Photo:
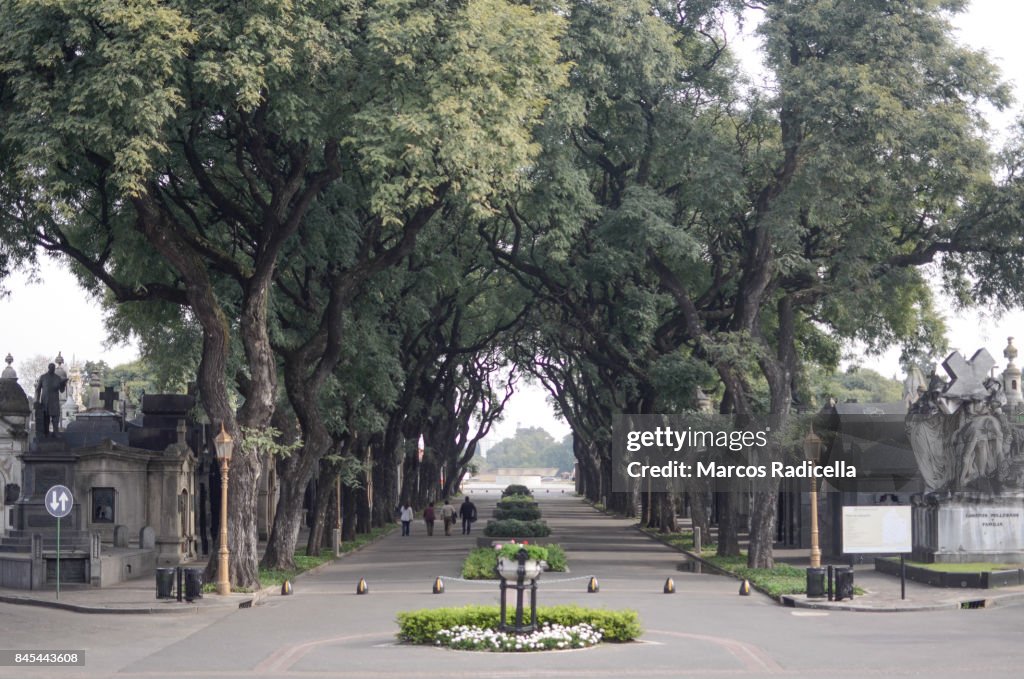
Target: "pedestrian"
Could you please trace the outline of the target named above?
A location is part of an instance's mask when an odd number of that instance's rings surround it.
[[[457,511],[447,498],[446,498],[442,507],[442,517],[444,524],[445,535],[451,535],[451,527],[455,522]]]
[[[402,536],[410,536],[410,528],[413,517],[413,511],[410,505],[404,504],[401,506],[400,518],[402,525]]]
[[[462,529],[464,535],[470,534],[471,524],[476,521],[477,515],[476,507],[471,501],[469,496],[466,496],[463,503],[460,507],[459,511],[459,515],[462,519]]]
[[[435,519],[434,503],[430,502],[423,512],[423,516],[426,526],[426,531],[428,536],[432,536]]]

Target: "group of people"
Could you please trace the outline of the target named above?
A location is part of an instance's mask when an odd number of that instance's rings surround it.
[[[458,510],[452,505],[449,499],[445,499],[443,505],[440,509],[441,518],[443,522],[445,535],[451,535],[451,527],[461,518],[462,524],[462,535],[470,534],[472,524],[477,518],[477,508],[467,495]],[[413,508],[407,504],[403,504],[399,510],[403,537],[411,534],[411,526],[414,516]],[[432,536],[437,515],[434,504],[430,502],[423,512],[423,517],[426,527],[427,536]]]

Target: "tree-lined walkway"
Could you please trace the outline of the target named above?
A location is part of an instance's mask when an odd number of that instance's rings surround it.
[[[396,644],[396,613],[419,608],[497,603],[497,582],[468,583],[449,578],[445,595],[430,593],[435,576],[457,576],[462,559],[476,544],[497,497],[473,494],[481,518],[468,538],[457,531],[446,538],[440,523],[430,538],[418,519],[409,538],[396,531],[382,540],[296,581],[293,597],[276,596],[252,610],[182,620],[180,616],[115,616],[99,635],[72,613],[0,605],[8,648],[39,646],[39,626],[28,622],[37,615],[63,630],[60,646],[86,648],[95,661],[79,672],[65,669],[36,672],[32,676],[91,677],[434,677],[483,679],[493,677],[665,677],[731,674],[747,676],[782,674],[805,677],[882,675],[953,676],[982,672],[990,676],[1017,676],[1024,653],[1016,639],[1024,608],[1013,604],[980,611],[949,611],[887,615],[785,609],[759,594],[740,598],[735,579],[677,571],[683,555],[642,535],[629,520],[603,515],[571,495],[538,496],[544,516],[553,529],[552,539],[566,547],[571,574],[544,574],[538,596],[542,605],[568,603],[638,611],[645,631],[640,643],[602,646],[584,651],[529,654],[485,654]],[[599,577],[601,592],[587,595],[584,580],[567,580],[591,574]],[[151,641],[136,650],[118,652],[119,645],[143,638]],[[367,580],[371,593],[359,597],[354,591],[360,576]],[[665,577],[675,578],[677,594],[661,594]],[[972,654],[950,639],[970,640]],[[0,677],[25,676],[0,667]]]

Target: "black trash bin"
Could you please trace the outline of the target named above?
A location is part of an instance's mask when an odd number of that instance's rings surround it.
[[[854,571],[852,567],[837,567],[834,569],[835,577],[835,593],[834,600],[839,601],[846,599],[852,599],[854,595]]]
[[[155,572],[156,576],[156,599],[164,599],[173,598],[175,568],[157,568]]]
[[[822,567],[811,567],[806,569],[806,593],[808,598],[824,598],[826,595],[826,569]]]
[[[185,599],[190,602],[196,599],[202,599],[203,577],[203,568],[184,568],[185,588]]]

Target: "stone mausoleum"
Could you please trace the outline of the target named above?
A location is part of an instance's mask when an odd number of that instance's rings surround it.
[[[48,488],[60,483],[73,491],[74,509],[61,522],[61,582],[104,586],[135,577],[150,576],[156,566],[174,565],[197,556],[196,450],[202,448],[205,430],[190,419],[195,399],[185,395],[147,395],[142,398],[141,416],[128,420],[125,404],[111,388],[101,394],[98,376],[92,376],[86,408],[77,405],[83,394],[71,392],[63,401],[60,420],[67,427],[47,436],[37,420],[32,428],[30,399],[19,386],[9,360],[0,385],[0,470],[4,483],[4,531],[0,541],[0,586],[35,590],[56,584],[56,520],[46,510],[43,499]]]

